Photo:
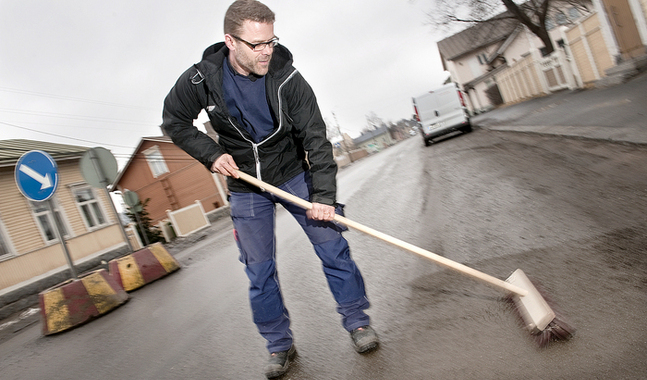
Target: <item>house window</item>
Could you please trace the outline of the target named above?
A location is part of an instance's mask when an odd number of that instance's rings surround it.
[[[73,191],[75,201],[83,216],[86,226],[90,229],[107,224],[105,217],[98,200],[94,193],[94,191],[91,186],[75,187]]]
[[[54,218],[60,229],[63,236],[67,237],[69,234],[60,212],[57,202],[50,200],[51,203],[54,210],[54,215],[52,218],[52,214],[46,202],[38,202],[30,201],[32,212],[37,222],[42,235],[46,242],[52,242],[57,240],[54,224]]]
[[[150,148],[143,152],[145,156],[151,171],[154,177],[156,178],[169,171],[162,155],[160,151],[158,145]]]
[[[3,224],[1,220],[0,221],[0,260],[11,256],[12,254],[11,244]]]

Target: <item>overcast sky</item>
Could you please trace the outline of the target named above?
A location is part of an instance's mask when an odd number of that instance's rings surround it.
[[[112,151],[122,166],[142,137],[159,136],[163,100],[181,73],[200,59],[204,48],[223,40],[222,19],[231,1],[199,0],[169,1],[137,0],[0,0],[0,139],[20,138],[92,147],[102,146]],[[428,0],[280,0],[266,0],[266,4],[276,13],[275,33],[294,56],[294,64],[314,89],[324,118],[333,121],[333,112],[342,130],[355,137],[366,125],[366,115],[372,112],[385,121],[395,121],[412,116],[411,97],[438,87],[449,75],[443,71],[436,44],[443,36],[425,22],[432,3]]]

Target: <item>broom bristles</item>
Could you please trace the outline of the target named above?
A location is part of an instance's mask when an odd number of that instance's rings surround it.
[[[574,336],[575,328],[561,318],[555,317],[544,330],[535,335],[536,340],[539,347],[546,347],[550,342],[565,341],[570,339]]]
[[[566,321],[566,319],[554,308],[552,300],[546,294],[543,288],[533,280],[532,284],[540,295],[549,306],[555,314],[555,316],[543,330],[537,331],[530,331],[534,339],[539,347],[543,348],[552,342],[565,341],[570,339],[574,336],[576,329],[573,325]],[[508,302],[513,306],[519,321],[522,325],[527,326],[523,313],[514,299],[514,295],[506,297]]]

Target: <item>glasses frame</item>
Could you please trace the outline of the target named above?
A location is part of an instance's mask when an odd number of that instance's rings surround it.
[[[266,47],[270,47],[273,48],[278,44],[279,38],[275,36],[276,37],[274,37],[268,41],[257,43],[251,43],[239,37],[232,34],[231,36],[235,39],[247,45],[252,51],[257,52],[262,52]],[[259,49],[259,46],[263,46],[261,47]]]

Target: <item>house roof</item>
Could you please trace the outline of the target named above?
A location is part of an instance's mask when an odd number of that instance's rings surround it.
[[[168,136],[155,136],[153,137],[143,137],[140,143],[144,141],[162,142],[169,143],[173,143],[171,138]]]
[[[169,136],[158,136],[156,137],[143,137],[140,141],[138,145],[135,149],[133,153],[124,167],[118,174],[116,178],[113,182],[111,186],[111,190],[116,190],[117,186],[121,179],[123,175],[128,169],[130,165],[136,157],[137,153],[141,148],[142,144],[146,141],[149,141],[165,143],[169,143],[174,144]]]
[[[356,144],[360,144],[369,140],[373,138],[381,135],[385,133],[388,133],[388,127],[384,125],[374,130],[367,131],[363,133],[358,137],[352,140]]]
[[[22,139],[13,139],[9,140],[0,140],[0,167],[11,167],[15,165],[20,157],[26,152],[34,150],[40,150],[49,154],[54,160],[79,159],[83,156],[83,154],[91,148],[78,146],[39,141]]]
[[[476,50],[504,40],[513,33],[519,24],[518,20],[510,18],[493,19],[490,21],[482,22],[442,40],[437,43],[438,48],[441,55],[445,60],[453,60]]]
[[[482,82],[500,72],[510,67],[506,64],[504,64],[478,77],[473,79],[470,81],[463,84],[464,89],[467,90],[471,89],[478,84]]]
[[[143,143],[146,141],[174,144],[172,140],[169,136],[155,136],[151,137],[142,137],[138,145],[135,149],[133,153],[124,167],[118,174],[115,180],[112,184],[111,189],[116,190],[119,183],[122,177],[128,169],[131,164],[136,157],[141,148]],[[216,141],[218,138],[216,134],[212,133],[208,133],[207,135]]]
[[[488,59],[488,64],[491,64],[493,61],[504,53],[521,32],[524,28],[522,24],[519,24],[507,37],[505,41],[500,45],[496,52],[493,53]]]

